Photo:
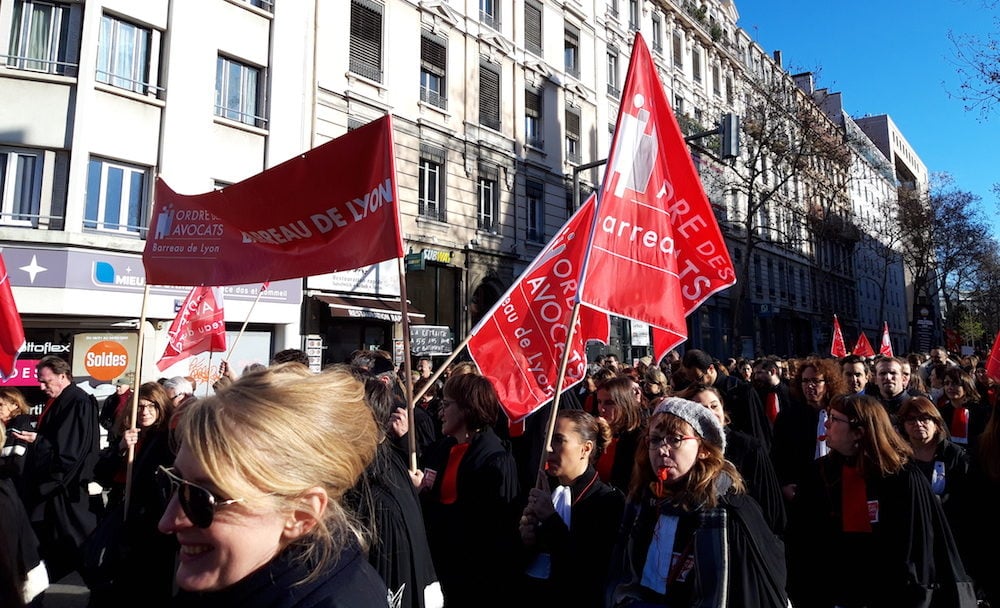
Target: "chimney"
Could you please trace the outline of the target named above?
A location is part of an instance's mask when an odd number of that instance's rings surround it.
[[[776,49],[773,53],[774,62],[779,68],[783,67],[782,64],[782,51]]]

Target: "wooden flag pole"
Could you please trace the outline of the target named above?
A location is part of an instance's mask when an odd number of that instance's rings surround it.
[[[207,398],[209,395],[209,388],[212,383],[211,382],[212,356],[213,352],[210,347],[207,366],[205,388],[205,397]]]
[[[142,363],[144,344],[144,332],[148,299],[150,287],[147,282],[144,288],[139,325],[137,348],[135,381],[131,403],[131,430],[137,430],[137,419],[138,405],[141,382]],[[135,445],[129,445],[127,450],[126,471],[126,486],[124,492],[124,509],[123,518],[127,520],[129,510],[133,468],[135,457]]]
[[[458,355],[468,344],[471,340],[471,333],[455,348],[449,356],[428,379],[428,382],[413,396],[413,404],[416,404],[426,393],[434,383],[447,369],[450,364],[456,359]]]
[[[404,383],[407,408],[408,444],[410,472],[414,473],[417,469],[417,461],[414,412],[413,385],[411,369],[410,342],[410,334],[405,271],[405,257],[397,258],[400,282],[400,295],[402,319],[403,343],[403,359],[405,379]]]
[[[571,352],[571,344],[573,340],[578,319],[581,303],[576,301],[572,310],[565,346],[557,375],[555,393],[552,402],[550,414],[548,421],[546,434],[542,449],[538,473],[535,486],[541,488],[545,478],[545,465],[549,448],[552,440],[564,383],[564,378]]]
[[[249,310],[238,334],[229,349],[224,360],[228,363],[237,344],[247,328],[250,318],[255,307],[264,292],[263,285],[262,288],[258,290],[258,293]],[[267,280],[264,284],[267,284],[271,281]]]

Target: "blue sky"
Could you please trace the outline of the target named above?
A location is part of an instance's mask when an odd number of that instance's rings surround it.
[[[768,52],[782,50],[784,68],[791,72],[816,71],[818,86],[842,92],[845,110],[853,116],[889,114],[931,172],[948,172],[955,178],[954,187],[979,195],[985,217],[992,222],[994,234],[1000,239],[1000,208],[991,186],[1000,180],[1000,107],[985,119],[978,111],[966,111],[961,101],[948,95],[958,90],[954,44],[948,39],[948,32],[977,34],[1000,28],[995,21],[1000,9],[986,10],[981,0],[880,0],[833,2],[758,0],[736,0],[740,26]]]

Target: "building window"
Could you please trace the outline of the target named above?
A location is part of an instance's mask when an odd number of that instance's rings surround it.
[[[38,152],[0,148],[0,224],[12,225],[37,226],[41,195],[42,155]]]
[[[544,94],[543,90],[525,90],[525,143],[536,148],[544,148],[543,121],[543,106]]]
[[[654,51],[661,54],[663,50],[662,31],[662,26],[659,14],[654,14],[652,18],[652,46]]]
[[[418,212],[420,216],[439,221],[445,221],[444,190],[445,151],[422,143],[419,166],[418,203]]]
[[[566,72],[575,77],[580,78],[579,52],[580,36],[579,30],[575,27],[567,26],[565,30],[564,43],[564,63]]]
[[[712,84],[713,92],[715,96],[721,96],[721,78],[720,69],[717,65],[712,67]]]
[[[77,37],[80,28],[79,19],[79,7],[55,3],[30,0],[20,0],[13,3],[13,16],[7,65],[12,68],[46,73],[72,76],[76,75],[77,51],[70,42],[71,32]]]
[[[499,215],[499,172],[498,167],[479,162],[478,171],[478,229],[489,232],[498,233],[500,228]]]
[[[611,47],[607,54],[607,90],[608,94],[616,98],[620,97],[621,93],[619,79],[619,55],[617,49]]]
[[[683,115],[685,112],[685,101],[683,97],[679,94],[675,93],[674,104],[674,109],[675,115]]]
[[[683,69],[683,40],[680,31],[676,30],[672,34],[673,50],[673,63],[675,67]]]
[[[726,98],[728,104],[732,105],[734,101],[734,96],[733,81],[731,76],[727,76],[725,80]]]
[[[246,0],[246,2],[252,6],[256,7],[268,12],[273,12],[273,7],[274,3],[273,0]]]
[[[536,242],[542,242],[545,236],[544,231],[544,190],[543,185],[539,182],[529,180],[526,182],[527,234],[527,239]]]
[[[526,50],[538,56],[543,56],[543,48],[542,7],[534,1],[527,0],[524,7],[525,29],[525,35],[524,42]]]
[[[500,72],[493,66],[484,60],[480,62],[479,111],[479,121],[481,125],[496,130],[501,130],[500,109]]]
[[[480,21],[491,28],[499,31],[500,27],[500,3],[496,0],[479,0],[479,7]]]
[[[619,17],[619,0],[608,0],[608,11],[611,16],[615,17]]]
[[[96,75],[96,81],[144,95],[150,91],[149,72],[151,31],[147,29],[109,15],[104,15],[101,22]]]
[[[629,0],[629,29],[633,31],[639,30],[641,21],[640,16],[639,0]]]
[[[349,71],[375,82],[382,83],[382,26],[383,6],[371,0],[351,0],[351,25],[350,34]]]
[[[261,80],[261,69],[241,63],[233,59],[220,55],[217,60],[215,115],[245,124],[263,128],[266,124],[266,118],[260,115],[258,110],[263,107],[261,100],[262,85]]]
[[[446,40],[431,33],[424,31],[421,38],[421,68],[420,97],[422,101],[443,109],[447,109],[447,90],[446,85],[447,51]]]
[[[567,108],[565,112],[566,144],[566,160],[573,163],[580,163],[582,159],[581,155],[580,132],[580,115],[577,110]]]
[[[692,52],[692,74],[693,80],[697,83],[702,83],[702,78],[701,51],[695,48]]]
[[[146,229],[147,169],[116,162],[92,158],[89,163],[85,211],[84,228],[123,233],[138,234]]]

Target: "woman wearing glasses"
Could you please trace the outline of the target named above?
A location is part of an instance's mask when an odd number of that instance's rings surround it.
[[[724,431],[713,413],[700,404],[672,396],[662,401],[654,410],[636,456],[636,466],[612,571],[611,606],[705,606],[786,607],[785,570],[781,543],[769,529],[756,502],[744,493],[742,480],[735,467],[723,457],[726,443]]]
[[[809,569],[795,573],[807,580],[797,580],[798,606],[888,607],[959,606],[975,606],[974,595],[940,505],[917,466],[912,461],[912,450],[893,427],[883,406],[870,396],[837,397],[831,401],[826,422],[829,454],[818,460],[811,474],[804,479],[790,513],[789,529],[813,541],[790,559],[799,559],[809,564]],[[844,564],[851,564],[851,574],[830,582],[829,573],[843,570]]]
[[[216,395],[188,404],[180,414],[175,436],[180,446],[173,468],[160,471],[173,493],[159,524],[160,532],[174,535],[181,547],[176,582],[181,591],[175,602],[183,606],[241,607],[344,606],[386,606],[386,587],[364,557],[365,533],[341,504],[342,495],[353,486],[373,458],[380,433],[365,400],[363,385],[345,368],[332,369],[315,376],[297,364],[281,364],[261,372],[245,375]]]

